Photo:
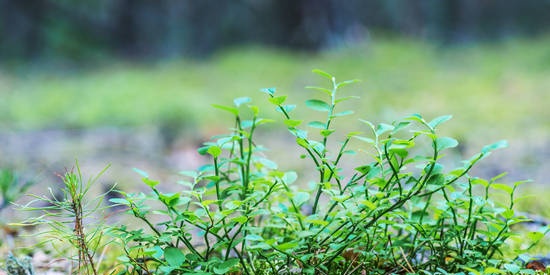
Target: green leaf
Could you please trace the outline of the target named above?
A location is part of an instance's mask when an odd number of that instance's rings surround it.
[[[185,255],[178,249],[174,247],[168,247],[164,249],[164,251],[165,259],[170,266],[174,267],[178,267],[182,265],[185,261]]]
[[[109,200],[109,201],[115,204],[122,205],[130,206],[130,202],[128,200],[121,198],[112,198],[110,199]]]
[[[264,238],[262,236],[254,234],[248,234],[247,236],[246,234],[245,240],[252,241],[264,241]]]
[[[223,105],[213,104],[212,105],[213,107],[219,109],[230,112],[236,116],[237,116],[239,112],[237,108]]]
[[[320,133],[323,137],[327,137],[333,133],[334,132],[336,131],[333,129],[324,129],[320,131]]]
[[[133,168],[133,170],[142,176],[142,177],[147,178],[149,177],[148,173],[147,173],[144,171],[137,168]]]
[[[235,258],[231,259],[230,259],[221,263],[213,269],[215,274],[224,274],[228,273],[231,269],[239,263],[239,259]]]
[[[501,215],[506,219],[510,219],[514,217],[515,213],[513,209],[508,209],[501,213]]]
[[[341,102],[346,101],[350,99],[358,99],[361,97],[355,96],[347,96],[349,97],[345,97],[337,99],[335,101],[336,104]]]
[[[148,178],[142,178],[142,181],[147,185],[152,188],[159,184],[159,181],[155,181]]]
[[[306,106],[314,110],[319,111],[327,112],[330,111],[330,107],[331,108],[329,104],[321,100],[315,99],[310,99],[312,100],[308,100],[305,102]]]
[[[528,239],[532,242],[535,243],[539,241],[544,237],[544,233],[540,232],[532,231],[534,232],[528,232],[527,235]]]
[[[361,204],[365,205],[368,209],[373,210],[375,210],[377,207],[377,205],[369,200],[363,200],[362,199]]]
[[[320,91],[325,93],[329,95],[330,96],[332,95],[332,91],[328,89],[320,87],[312,86],[307,86],[304,88],[309,89]]]
[[[504,148],[508,146],[508,144],[506,140],[503,140],[499,141],[490,145],[483,147],[482,152],[484,154],[486,154],[497,149]]]
[[[439,125],[442,123],[447,121],[451,119],[452,117],[452,115],[445,115],[436,118],[429,122],[428,125],[433,129],[434,129]]]
[[[505,264],[503,265],[506,270],[513,274],[515,274],[519,272],[520,272],[521,268],[521,267],[515,264]]]
[[[352,79],[354,80],[348,80],[341,82],[337,84],[337,88],[339,89],[350,84],[352,84],[360,82],[360,80],[356,79]]]
[[[331,117],[340,117],[350,115],[354,113],[352,110],[346,110],[348,111],[343,111],[335,114]]]
[[[299,206],[308,201],[310,197],[308,192],[298,192],[294,194],[293,199],[296,206]]]
[[[298,126],[302,123],[302,120],[296,120],[290,119],[286,119],[284,122],[286,126],[290,128],[294,128]]]
[[[248,220],[249,219],[245,216],[238,216],[231,219],[231,220],[240,224],[243,224],[247,222]]]
[[[506,272],[497,268],[493,267],[489,267],[485,268],[483,272],[486,274],[505,274]]]
[[[443,185],[445,181],[445,177],[441,174],[437,174],[430,176],[430,177],[427,182],[428,185]]]
[[[298,176],[296,172],[292,171],[288,171],[290,172],[286,172],[282,178],[283,182],[288,185],[293,183],[297,180]]]
[[[376,128],[376,135],[379,136],[385,133],[386,132],[390,131],[394,129],[394,126],[392,125],[387,124],[383,123],[380,123]]]
[[[369,165],[365,165],[357,167],[356,166],[355,170],[363,174],[367,174],[371,170],[371,166]]]
[[[296,107],[296,105],[281,105],[283,106],[279,106],[281,107],[276,109],[278,112],[282,112],[280,108],[282,108],[285,112],[289,113],[295,109]]]
[[[497,190],[501,190],[509,194],[512,194],[513,192],[513,188],[505,184],[501,184],[495,183],[496,184],[491,184],[491,187]]]
[[[217,146],[210,146],[207,150],[206,152],[215,158],[217,158],[222,152],[221,148]]]
[[[260,89],[260,91],[265,93],[271,96],[273,96],[275,94],[276,88],[262,88],[264,89]]]
[[[279,96],[277,97],[273,97],[268,99],[271,103],[278,106],[283,104],[286,101],[287,97],[288,96]]]
[[[314,69],[313,71],[312,69],[312,72],[317,74],[332,81],[334,77],[328,73],[324,71],[318,69]]]
[[[234,103],[236,107],[240,107],[243,103],[244,104],[251,102],[251,99],[248,97],[239,97],[234,99]]]
[[[283,251],[287,252],[286,251],[293,248],[297,246],[299,244],[296,242],[286,242],[288,243],[283,243],[279,245],[276,246],[277,249]]]
[[[259,113],[259,107],[255,105],[249,105],[250,110],[253,112],[254,116],[257,116]]]
[[[308,123],[308,126],[313,128],[324,129],[326,128],[326,124],[322,122],[318,121],[313,121]]]
[[[457,146],[458,145],[458,141],[452,138],[448,137],[442,137],[436,139],[437,148],[436,149],[437,151],[441,151],[449,148],[453,148]]]

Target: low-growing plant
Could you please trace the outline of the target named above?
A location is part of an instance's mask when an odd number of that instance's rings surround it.
[[[48,226],[49,230],[39,232],[45,244],[49,245],[62,255],[72,254],[76,257],[69,256],[72,263],[76,263],[75,268],[71,267],[70,274],[99,274],[97,262],[99,249],[105,244],[102,240],[104,236],[105,226],[99,210],[103,208],[102,203],[103,194],[91,200],[89,193],[90,189],[102,174],[107,170],[108,166],[95,176],[87,181],[84,180],[78,162],[76,162],[76,171],[72,169],[59,176],[64,184],[61,198],[49,187],[49,194],[44,196],[30,195],[36,199],[20,207],[24,211],[39,211],[41,215],[30,218],[19,225]]]
[[[508,185],[500,182],[502,174],[488,180],[470,175],[471,169],[495,150],[506,146],[506,142],[500,141],[482,148],[481,152],[453,167],[441,161],[445,153],[459,144],[454,138],[438,135],[438,127],[452,116],[443,116],[428,121],[417,113],[389,124],[360,121],[369,134],[357,132],[339,133],[335,125],[337,120],[354,113],[350,110],[339,110],[340,103],[354,97],[341,97],[340,92],[343,87],[356,81],[337,82],[334,77],[325,72],[314,70],[329,81],[330,87],[309,87],[325,95],[327,99],[314,98],[304,102],[307,107],[324,115],[324,120],[304,122],[292,116],[295,105],[287,104],[287,97],[279,95],[272,89],[264,89],[268,99],[282,115],[282,120],[295,140],[297,147],[313,165],[311,170],[300,172],[315,174],[317,179],[310,186],[298,180],[298,172],[279,170],[277,164],[266,157],[266,149],[259,144],[255,135],[258,127],[273,121],[261,117],[259,107],[252,104],[250,98],[236,98],[233,106],[213,105],[233,116],[235,123],[229,134],[218,136],[199,149],[199,153],[211,156],[212,163],[193,171],[182,172],[184,180],[178,182],[180,191],[163,193],[161,184],[139,170],[152,193],[127,194],[111,201],[128,207],[131,214],[144,223],[145,228],[134,229],[123,225],[115,230],[126,255],[119,258],[127,269],[122,273],[143,274],[299,274],[442,274],[474,272],[519,272],[521,266],[510,259],[501,259],[501,252],[512,233],[509,226],[526,220],[514,212],[516,188],[524,182]],[[510,199],[506,202],[493,201],[491,193],[495,191],[503,191]],[[347,155],[364,154],[361,163]],[[534,233],[529,241],[535,242],[542,236]],[[338,143],[332,140],[338,136],[344,136]]]

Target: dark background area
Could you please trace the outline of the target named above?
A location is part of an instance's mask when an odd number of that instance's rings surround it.
[[[530,37],[545,33],[550,29],[550,1],[544,0],[371,0],[367,1],[355,0],[340,1],[334,0],[244,0],[234,1],[202,0],[108,0],[86,1],[53,0],[0,0],[0,59],[3,63],[26,61],[47,61],[77,63],[111,57],[147,60],[153,59],[179,57],[205,57],[224,47],[250,44],[313,51],[337,46],[341,44],[367,39],[371,31],[432,40],[445,45],[451,44],[506,39],[510,37]]]

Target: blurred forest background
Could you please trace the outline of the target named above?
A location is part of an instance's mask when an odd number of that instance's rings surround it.
[[[93,1],[41,0],[24,1],[0,0],[0,54],[4,62],[14,60],[60,59],[79,63],[100,57],[111,56],[142,59],[184,57],[202,57],[229,46],[236,46],[249,43],[307,51],[331,48],[350,41],[362,40],[372,31],[380,31],[412,37],[432,39],[446,44],[463,43],[506,39],[517,36],[532,36],[546,33],[550,28],[550,1],[544,0],[444,0],[371,0],[367,1],[357,0],[340,1],[332,0],[249,0],[227,1],[205,0],[201,1],[185,0],[101,0]]]
[[[266,111],[266,116],[275,115],[257,89],[274,86],[299,105],[313,94],[303,89],[310,84],[324,85],[310,71],[317,68],[330,72],[341,80],[358,78],[364,82],[347,89],[351,95],[359,95],[362,99],[348,106],[357,109],[357,115],[342,122],[344,127],[358,127],[357,117],[379,122],[389,122],[409,113],[418,112],[429,118],[446,114],[455,116],[444,131],[461,139],[460,157],[469,157],[483,146],[499,139],[508,139],[512,146],[479,171],[492,176],[507,170],[513,179],[533,179],[538,183],[548,183],[550,167],[550,113],[547,105],[550,100],[550,0],[346,0],[249,0],[229,1],[207,0],[107,0],[85,1],[55,0],[0,0],[0,166],[19,171],[29,181],[49,183],[60,181],[54,176],[79,159],[85,171],[95,172],[108,163],[114,164],[104,181],[136,186],[140,178],[130,170],[135,167],[151,172],[157,178],[171,178],[177,171],[196,167],[205,161],[194,150],[211,135],[224,133],[231,123],[209,104],[230,104],[235,96],[249,96]],[[265,133],[275,149],[287,147],[278,143],[293,142],[281,125],[274,125]]]

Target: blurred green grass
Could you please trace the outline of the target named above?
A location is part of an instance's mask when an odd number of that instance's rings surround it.
[[[290,94],[289,100],[300,104],[313,92],[303,89],[307,85],[321,85],[325,84],[309,71],[314,68],[326,70],[340,79],[361,79],[362,83],[346,89],[350,95],[359,95],[362,100],[349,103],[351,107],[363,111],[357,116],[374,121],[391,120],[416,111],[427,117],[448,114],[454,114],[452,134],[468,137],[483,136],[506,138],[515,138],[527,135],[539,135],[550,129],[550,112],[546,106],[550,99],[550,47],[550,37],[533,40],[513,40],[496,44],[487,43],[468,46],[441,47],[431,43],[400,38],[386,38],[374,39],[368,43],[341,48],[316,54],[299,53],[251,46],[229,49],[216,55],[205,61],[179,60],[142,63],[113,62],[96,68],[76,71],[64,70],[35,70],[10,74],[7,70],[0,71],[0,126],[17,129],[65,128],[84,128],[105,125],[126,126],[153,125],[161,123],[175,124],[192,129],[203,130],[225,124],[220,118],[219,112],[209,107],[212,103],[229,105],[234,97],[251,96],[259,106],[267,102],[257,90],[264,87],[277,87],[281,94]]]

